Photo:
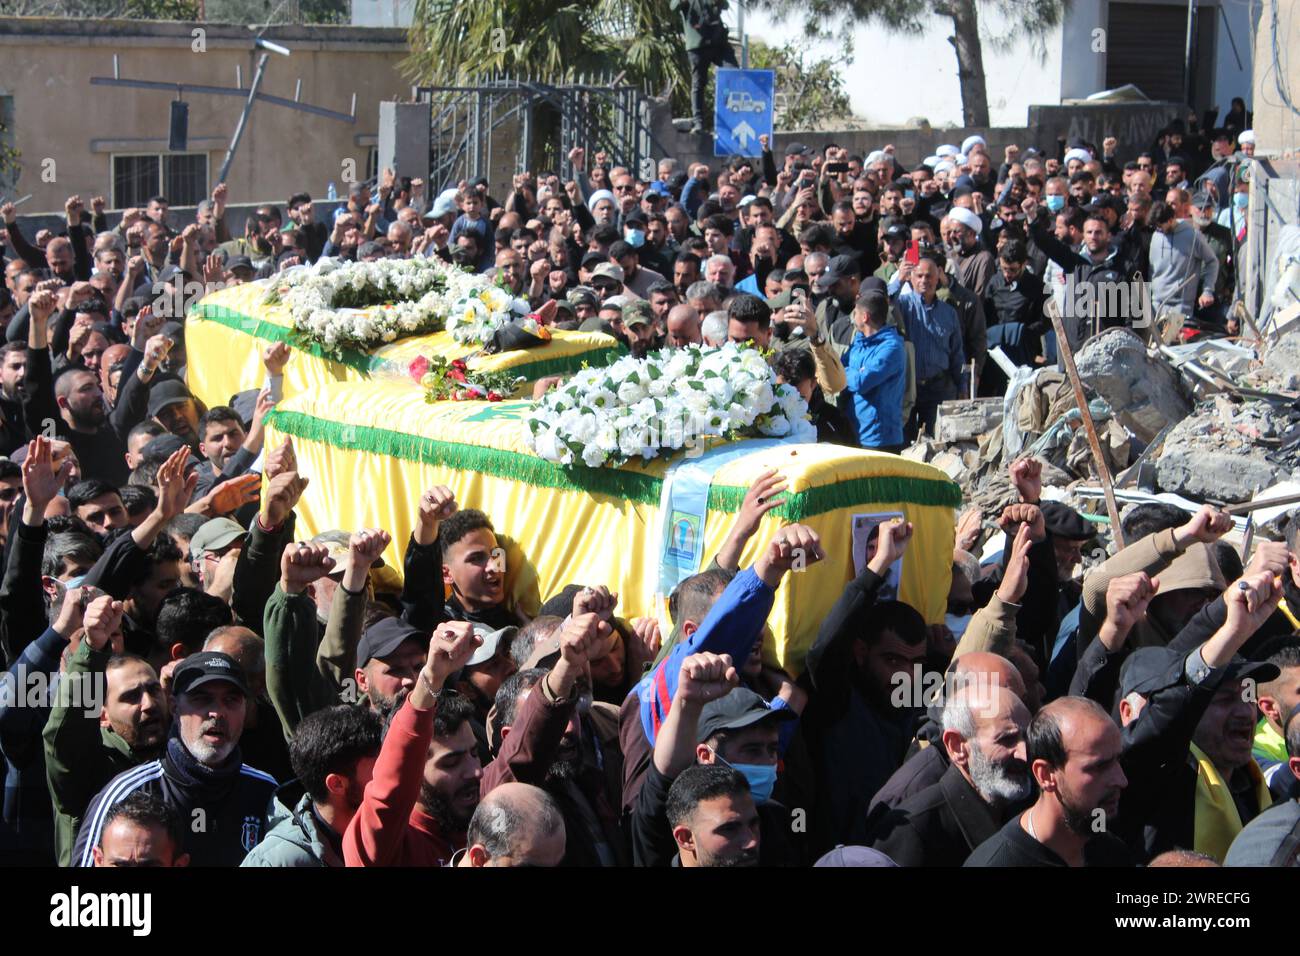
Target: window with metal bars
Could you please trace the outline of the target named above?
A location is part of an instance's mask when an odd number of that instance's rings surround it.
[[[207,197],[208,169],[208,155],[204,153],[167,153],[163,154],[115,154],[112,158],[113,193],[110,201],[113,208],[143,207],[152,196],[163,195],[174,206],[193,206]]]

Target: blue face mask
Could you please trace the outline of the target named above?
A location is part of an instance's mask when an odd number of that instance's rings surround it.
[[[635,248],[642,247],[645,241],[646,235],[645,230],[632,229],[627,229],[625,232],[625,241]]]
[[[1064,196],[1056,195],[1050,195],[1045,198],[1045,203],[1050,212],[1056,213],[1062,210],[1066,204],[1066,200]]]
[[[748,782],[752,796],[756,805],[769,801],[777,778],[777,765],[732,764],[720,756],[717,751],[709,748],[717,760],[742,774]]]
[[[1241,209],[1247,208],[1249,203],[1249,195],[1246,193],[1235,193],[1233,197],[1233,203],[1236,208]]]
[[[745,777],[749,785],[752,796],[756,806],[770,800],[777,777],[777,769],[776,765],[735,764],[731,766]]]

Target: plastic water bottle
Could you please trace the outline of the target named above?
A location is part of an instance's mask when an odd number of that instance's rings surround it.
[[[334,181],[329,181],[327,189],[327,200],[332,201],[336,201],[338,198],[336,187]]]

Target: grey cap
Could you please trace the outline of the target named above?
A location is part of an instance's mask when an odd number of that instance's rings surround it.
[[[496,630],[492,630],[486,625],[475,622],[473,626],[475,634],[483,641],[466,663],[466,667],[476,666],[490,661],[496,654],[502,642],[505,641],[507,648],[517,634],[519,629],[514,626],[509,626]]]
[[[246,530],[233,520],[227,517],[217,517],[208,521],[199,528],[190,541],[190,550],[191,558],[196,561],[200,560],[205,553],[219,550],[246,536]]]

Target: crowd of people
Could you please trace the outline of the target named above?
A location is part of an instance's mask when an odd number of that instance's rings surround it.
[[[795,675],[780,668],[765,622],[783,578],[827,557],[814,530],[786,523],[744,568],[740,558],[787,486],[770,472],[750,488],[723,549],[671,594],[668,620],[635,615],[603,581],[572,581],[528,619],[507,590],[493,518],[437,485],[409,504],[414,531],[399,547],[401,575],[382,560],[392,538],[383,528],[332,529],[300,541],[294,512],[309,483],[290,441],[264,442],[264,419],[282,397],[288,346],[265,346],[262,375],[222,406],[205,407],[186,386],[185,309],[202,293],[320,259],[431,256],[492,275],[562,329],[607,332],[631,352],[751,341],[807,400],[820,440],[894,453],[933,427],[938,403],[967,391],[1000,394],[992,344],[1025,366],[1055,361],[1044,302],[1073,282],[1126,282],[1138,272],[1190,323],[1226,331],[1242,194],[1230,156],[1254,151],[1243,108],[1236,123],[1202,134],[1174,125],[1150,152],[1119,158],[1114,140],[992,156],[977,135],[906,170],[889,147],[861,158],[833,144],[816,153],[797,143],[716,169],[661,160],[652,181],[575,149],[576,179],[520,173],[501,203],[480,179],[425,197],[423,183],[384,173],[319,222],[308,194],[256,208],[237,238],[227,229],[224,186],[177,232],[161,196],[109,227],[102,199],[68,199],[65,234],[28,237],[5,205],[5,345],[0,350],[1,649],[0,744],[6,775],[0,859],[69,866],[986,866],[1296,864],[1300,837],[1300,557],[1288,543],[1257,541],[1246,563],[1222,539],[1232,526],[1225,513],[1144,503],[1124,514],[1124,550],[1096,556],[1094,525],[1068,506],[1044,499],[1040,462],[1022,457],[1009,466],[1014,500],[957,529],[945,624],[930,624],[888,588],[890,570],[915,543],[906,519],[879,526]],[[1006,532],[1000,557],[980,563],[981,524]],[[1140,328],[1137,314],[1103,319]]]

